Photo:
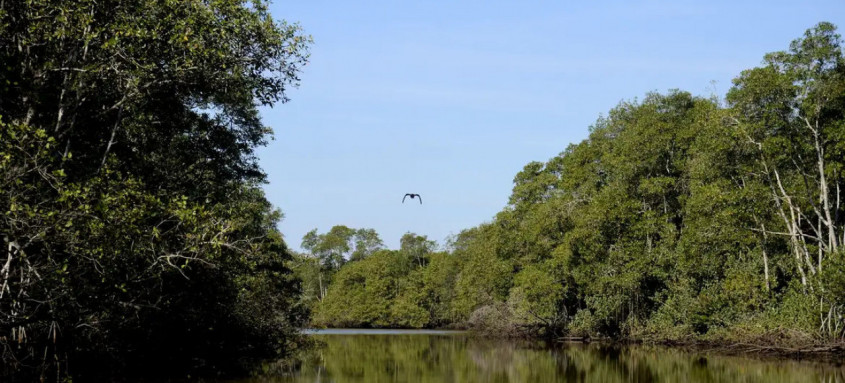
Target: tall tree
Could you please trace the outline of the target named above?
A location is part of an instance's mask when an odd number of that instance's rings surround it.
[[[733,121],[748,143],[757,150],[759,171],[770,190],[770,194],[781,222],[782,231],[761,230],[770,235],[784,235],[789,239],[803,286],[808,284],[808,278],[820,272],[826,257],[838,251],[845,239],[845,207],[842,203],[844,149],[841,143],[845,133],[845,60],[842,54],[842,40],[831,23],[821,23],[808,31],[803,38],[793,41],[789,51],[768,54],[765,59],[766,66],[746,71],[735,81],[735,85],[727,97],[736,111]]]
[[[324,298],[328,290],[329,283],[333,274],[349,261],[362,260],[383,247],[383,243],[374,229],[353,229],[343,225],[335,225],[327,232],[319,235],[317,229],[313,229],[304,235],[301,246],[320,262],[321,270],[317,277],[320,291],[320,300]]]
[[[426,236],[408,232],[403,235],[400,239],[400,251],[410,259],[421,267],[425,264],[427,256],[435,250],[437,245],[435,241],[429,240]]]
[[[384,248],[384,244],[377,232],[373,229],[357,229],[353,237],[355,248],[350,257],[350,261],[360,260],[365,258]]]
[[[288,252],[275,226],[282,217],[266,200],[259,186],[264,178],[254,156],[255,147],[264,144],[272,132],[259,118],[257,107],[287,101],[286,90],[298,84],[298,73],[307,60],[308,39],[298,26],[272,20],[263,1],[217,0],[134,1],[38,0],[0,2],[0,181],[0,242],[5,258],[0,276],[0,329],[16,335],[0,337],[4,349],[2,374],[15,374],[25,380],[41,374],[84,376],[86,363],[106,360],[115,370],[151,362],[182,370],[201,368],[225,370],[256,358],[282,356],[302,319],[293,304],[298,288],[284,264]],[[89,369],[87,373],[111,374],[110,369]]]

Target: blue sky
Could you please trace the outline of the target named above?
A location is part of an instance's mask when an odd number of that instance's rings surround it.
[[[448,236],[492,219],[507,203],[514,175],[529,161],[545,161],[587,137],[590,124],[621,101],[641,98],[648,92],[678,88],[699,95],[724,95],[739,72],[758,65],[766,52],[787,49],[789,42],[820,21],[829,21],[845,29],[844,1],[596,1],[592,2],[496,1],[276,1],[270,6],[273,17],[299,23],[314,38],[310,63],[305,67],[300,88],[288,91],[291,102],[262,110],[263,120],[275,130],[275,140],[257,153],[270,181],[265,187],[269,200],[286,214],[280,228],[290,246],[298,250],[303,234],[316,227],[321,233],[338,224],[376,230],[389,248],[397,248],[402,234],[411,231],[443,243]],[[404,193],[421,193],[424,204],[401,202]]]

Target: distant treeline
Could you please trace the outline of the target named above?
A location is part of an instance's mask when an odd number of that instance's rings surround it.
[[[438,252],[422,237],[408,233],[397,252],[368,246],[349,259],[355,241],[334,228],[327,234],[308,233],[302,246],[309,252],[294,259],[295,268],[304,280],[305,301],[313,307],[313,324],[331,326],[413,327],[468,326],[500,334],[580,335],[669,340],[775,339],[786,342],[840,341],[845,335],[845,78],[842,40],[830,23],[820,23],[791,44],[787,51],[766,54],[762,66],[744,71],[736,78],[725,99],[696,97],[682,91],[649,94],[642,100],[621,103],[590,127],[590,137],[546,162],[532,162],[516,175],[509,203],[491,222],[463,231]]]
[[[285,90],[297,84],[299,69],[306,63],[309,40],[298,26],[272,20],[263,1],[220,0],[210,1],[29,0],[0,2],[0,381],[116,381],[128,376],[162,375],[168,377],[245,372],[262,359],[284,357],[298,344],[298,329],[306,320],[307,311],[298,306],[299,284],[285,263],[291,257],[276,226],[282,215],[267,202],[260,185],[265,179],[253,153],[272,133],[259,119],[258,106],[286,101]]]

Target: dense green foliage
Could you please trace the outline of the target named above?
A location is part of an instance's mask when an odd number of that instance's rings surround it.
[[[272,131],[260,121],[257,107],[285,101],[285,89],[298,83],[297,73],[306,61],[308,40],[296,26],[272,21],[263,1],[224,0],[114,1],[72,0],[0,1],[0,250],[0,380],[36,381],[38,377],[100,379],[119,373],[235,372],[262,358],[284,356],[294,344],[305,313],[298,305],[298,283],[285,263],[290,257],[276,225],[282,216],[266,200],[259,184],[265,179],[254,158],[253,148],[264,143]]]
[[[845,60],[841,39],[831,24],[821,23],[793,42],[788,51],[766,54],[763,66],[742,72],[725,100],[699,98],[682,91],[648,95],[641,101],[623,102],[592,125],[589,137],[546,162],[532,162],[516,175],[509,203],[492,221],[463,232],[452,241],[449,254],[430,254],[427,262],[409,263],[407,251],[385,251],[339,269],[324,299],[316,305],[317,324],[416,327],[464,324],[500,333],[528,331],[553,334],[672,339],[786,335],[807,340],[840,339],[845,335],[845,250],[845,189]]]

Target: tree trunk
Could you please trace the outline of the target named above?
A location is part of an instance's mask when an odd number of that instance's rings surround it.
[[[769,270],[768,263],[768,259],[766,249],[767,235],[765,225],[761,223],[761,226],[763,239],[761,247],[764,266],[764,274],[766,290],[767,292],[770,291]]]
[[[828,230],[828,251],[832,252],[836,252],[838,248],[838,240],[836,234],[835,223],[832,218],[831,211],[831,207],[829,195],[829,188],[826,181],[824,158],[824,149],[821,145],[819,135],[820,135],[818,122],[814,128],[805,117],[804,120],[808,127],[813,133],[815,149],[817,156],[817,166],[819,174],[819,197],[822,207]],[[820,236],[819,241],[820,248],[824,242]]]
[[[777,193],[771,185],[773,194],[777,207],[777,211],[788,230],[791,243],[796,260],[796,265],[799,271],[803,287],[807,285],[807,278],[802,263],[803,255],[801,249],[801,244],[798,237],[799,235],[798,229],[795,224],[795,212],[790,200],[783,187],[777,170],[774,170],[774,174],[777,180],[777,184],[780,189],[782,196]],[[790,217],[787,217],[784,211],[784,201],[790,213]]]
[[[7,255],[7,259],[3,267],[0,271],[3,277],[3,284],[0,288],[0,300],[3,297],[5,292],[9,290],[8,284],[10,271],[11,271],[11,265],[13,258],[13,252],[17,250],[17,244],[7,238],[6,241],[8,244]],[[11,294],[11,291],[8,292]]]
[[[319,299],[322,303],[322,299],[323,300],[325,295],[323,287],[322,276],[322,272],[320,271],[318,272],[319,290]]]

